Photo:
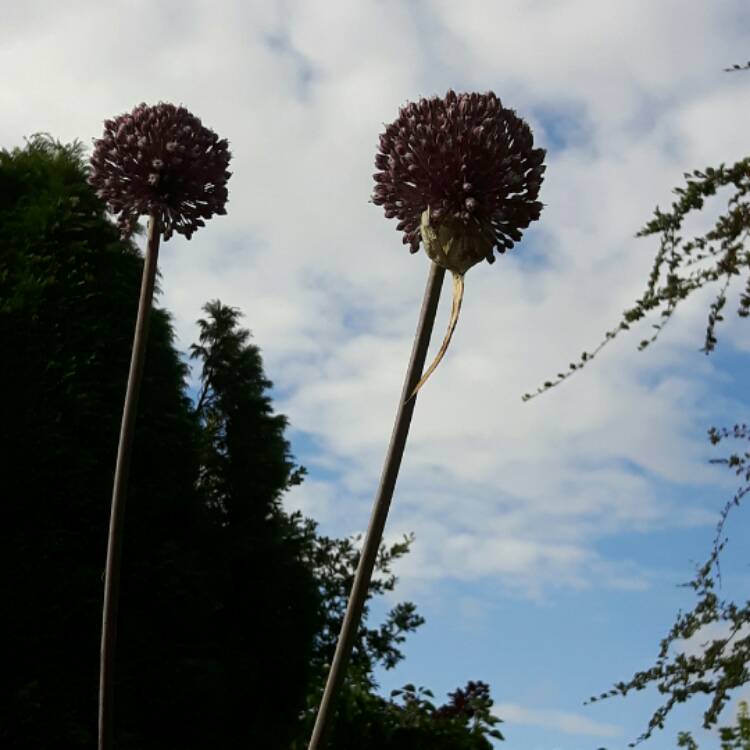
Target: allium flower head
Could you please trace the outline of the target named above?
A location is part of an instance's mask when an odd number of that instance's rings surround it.
[[[95,141],[89,181],[112,213],[119,214],[118,222],[123,236],[128,236],[133,230],[140,215],[154,213],[158,215],[164,239],[169,239],[175,230],[188,238],[214,214],[224,214],[228,194],[226,184],[231,174],[227,169],[231,157],[227,140],[221,139],[186,109],[166,102],[151,106],[141,103],[130,113],[105,122],[104,137]]]
[[[463,274],[470,267],[483,259],[494,262],[493,250],[503,253],[521,239],[521,231],[540,216],[542,205],[537,198],[543,178],[545,149],[533,148],[533,137],[529,126],[511,110],[504,108],[495,93],[456,93],[450,89],[444,98],[432,97],[402,107],[397,118],[380,137],[373,202],[384,207],[386,218],[398,218],[397,230],[404,232],[403,241],[415,253],[422,239],[431,258],[450,270]],[[445,246],[445,241],[454,244],[451,253]],[[425,236],[431,229],[432,237]]]

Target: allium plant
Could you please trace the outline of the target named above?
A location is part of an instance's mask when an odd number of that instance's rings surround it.
[[[457,321],[463,295],[463,278],[468,269],[481,261],[494,262],[494,252],[503,253],[521,239],[523,229],[540,216],[542,205],[537,199],[544,172],[544,149],[534,147],[530,127],[511,110],[503,107],[496,94],[458,94],[449,90],[444,98],[422,99],[401,108],[399,116],[381,135],[376,161],[374,203],[384,207],[386,217],[399,219],[397,227],[412,252],[417,252],[421,242],[432,263],[406,378],[379,487],[341,631],[308,750],[323,750],[330,726],[336,694],[342,682],[361,615],[402,458],[418,391],[445,354]],[[454,283],[453,309],[446,336],[434,362],[421,378],[445,270],[452,272]]]
[[[227,141],[220,138],[186,109],[167,103],[160,103],[155,106],[139,105],[130,113],[105,122],[104,136],[95,141],[89,181],[112,213],[117,214],[122,237],[130,237],[141,214],[149,216],[147,247],[117,455],[109,528],[105,577],[100,665],[98,748],[108,750],[112,743],[113,676],[126,492],[135,421],[157,266],[160,234],[167,241],[175,231],[188,238],[213,215],[226,213],[229,153]]]
[[[89,180],[112,213],[119,214],[118,221],[123,237],[131,234],[140,216],[158,214],[164,240],[168,240],[175,230],[188,238],[213,215],[226,213],[229,153],[227,139],[221,139],[185,108],[166,103],[150,107],[143,102],[130,113],[105,121],[104,136],[95,142]]]
[[[422,243],[428,255],[434,262],[452,272],[454,279],[454,302],[448,332],[438,355],[418,385],[417,390],[436,367],[446,350],[456,324],[463,295],[463,276],[469,268],[483,260],[493,264],[495,251],[502,254],[521,239],[523,229],[540,216],[542,205],[537,199],[546,168],[543,164],[545,149],[533,147],[533,137],[529,126],[511,110],[504,107],[493,92],[462,94],[449,91],[444,98],[433,97],[403,106],[398,117],[380,137],[373,202],[384,207],[385,217],[398,219],[397,229],[403,232],[402,240],[414,254]]]

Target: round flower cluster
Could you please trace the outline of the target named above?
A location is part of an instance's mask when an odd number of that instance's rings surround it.
[[[231,173],[226,170],[231,157],[227,140],[221,139],[186,109],[167,103],[160,103],[155,106],[139,105],[130,113],[105,122],[104,137],[95,141],[89,181],[112,213],[119,214],[118,223],[123,237],[131,235],[140,214],[154,214],[158,216],[164,239],[168,240],[175,230],[188,238],[214,214],[224,214],[228,194],[226,184]]]
[[[432,97],[402,107],[397,118],[380,137],[376,166],[373,202],[384,207],[386,218],[398,218],[397,230],[404,232],[403,241],[415,253],[422,239],[428,245],[424,230],[425,223],[436,231],[447,230],[460,242],[471,245],[473,254],[469,266],[483,259],[494,262],[493,249],[503,253],[521,239],[521,231],[540,216],[542,205],[537,198],[543,178],[545,149],[533,148],[533,137],[529,126],[511,110],[504,108],[495,93],[456,93],[450,89],[444,98]]]

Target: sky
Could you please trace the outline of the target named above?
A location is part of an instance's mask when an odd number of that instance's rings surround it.
[[[643,732],[661,697],[653,690],[584,707],[585,699],[651,665],[678,609],[692,607],[690,591],[680,587],[709,553],[719,510],[737,486],[731,473],[708,462],[729,450],[708,444],[707,427],[743,421],[749,399],[744,384],[750,338],[731,295],[715,355],[700,354],[712,290],[687,300],[654,346],[639,354],[637,344],[651,329],[620,336],[584,371],[539,398],[523,403],[520,398],[595,346],[643,291],[659,239],[634,237],[658,205],[668,208],[684,171],[744,158],[750,117],[750,73],[723,73],[722,69],[749,59],[750,6],[741,0],[462,0],[299,0],[25,1],[0,0],[4,20],[0,28],[0,148],[12,148],[37,131],[88,145],[102,133],[103,121],[143,103],[181,103],[231,144],[228,215],[214,218],[189,241],[176,235],[160,250],[161,304],[171,311],[182,351],[195,339],[202,304],[213,298],[239,308],[263,356],[276,408],[289,417],[292,451],[310,474],[285,502],[317,520],[323,533],[342,536],[364,531],[391,429],[428,270],[426,254],[409,255],[391,221],[370,200],[378,136],[408,100],[455,91],[493,91],[531,125],[536,146],[547,148],[542,215],[511,253],[468,271],[462,316],[446,358],[421,392],[385,535],[390,541],[414,531],[413,551],[397,566],[400,582],[393,599],[376,607],[376,613],[404,598],[415,601],[428,622],[404,644],[406,659],[395,670],[377,674],[384,694],[408,682],[430,687],[439,700],[469,679],[489,682],[508,750],[586,750],[624,748]],[[750,525],[742,507],[731,516],[722,594],[745,601],[750,578],[740,542]],[[702,748],[719,747],[716,734],[699,729],[706,700],[680,708],[645,747],[674,749],[677,731],[691,729]],[[438,312],[431,352],[438,347],[450,313],[447,283]],[[690,228],[702,232],[724,205],[719,195]],[[720,722],[733,722],[734,700]]]

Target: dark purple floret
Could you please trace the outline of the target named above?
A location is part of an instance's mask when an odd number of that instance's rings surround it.
[[[159,216],[164,239],[168,240],[175,231],[189,238],[197,228],[205,225],[205,220],[216,214],[223,215],[228,195],[226,184],[231,174],[227,169],[231,157],[226,139],[221,140],[184,107],[162,102],[152,107],[142,103],[130,113],[105,121],[103,138],[95,140],[89,181],[112,213],[119,214],[118,223],[123,237],[130,236],[140,215],[155,213]]]
[[[422,214],[429,207],[431,224],[437,227],[442,223],[466,227],[468,234],[482,236],[484,249],[481,254],[490,262],[494,261],[492,248],[503,253],[521,239],[521,231],[540,216],[542,205],[537,199],[543,178],[545,149],[533,148],[533,137],[529,126],[511,110],[504,108],[494,92],[456,94],[450,89],[444,98],[434,97],[407,104],[400,109],[399,116],[381,135],[375,162],[376,168],[373,202],[384,207],[385,217],[398,219],[397,229],[404,232],[403,242],[415,253],[422,239],[420,225]]]

